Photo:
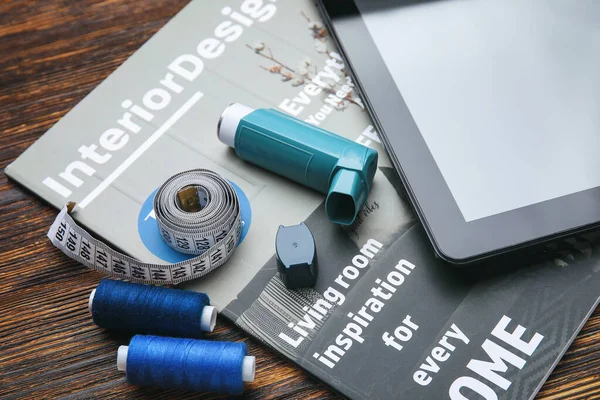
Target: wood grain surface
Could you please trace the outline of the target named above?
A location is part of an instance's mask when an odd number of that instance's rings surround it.
[[[87,297],[102,277],[82,267],[52,247],[45,235],[57,211],[0,173],[0,398],[149,398],[214,398],[191,393],[142,388],[130,385],[116,369],[115,356],[118,346],[128,342],[128,337],[105,332],[93,323],[87,309]],[[54,124],[159,29],[186,4],[186,0],[1,0],[0,8],[0,168],[4,168]],[[247,387],[244,397],[272,399],[326,399],[340,398],[322,383],[303,372],[299,368],[250,338],[227,321],[220,319],[216,331],[210,338],[217,340],[246,341],[250,352],[258,358],[256,381]],[[539,399],[600,399],[600,310],[596,310],[538,395]]]

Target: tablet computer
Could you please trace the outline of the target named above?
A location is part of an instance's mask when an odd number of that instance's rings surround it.
[[[345,57],[351,73],[416,210],[439,256],[452,263],[465,264],[514,249],[596,227],[600,218],[600,0],[536,0],[432,0],[428,1],[352,0],[320,0],[319,4],[331,33]]]

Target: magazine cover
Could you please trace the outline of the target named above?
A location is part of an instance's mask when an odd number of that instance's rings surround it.
[[[231,182],[239,196],[243,227],[239,246],[227,263],[206,276],[181,284],[183,288],[207,293],[224,316],[346,396],[359,399],[532,398],[597,305],[600,264],[596,241],[590,237],[579,237],[553,245],[524,268],[483,278],[461,273],[435,257],[424,232],[408,205],[399,182],[333,42],[310,1],[269,1],[241,0],[224,3],[194,0],[7,169],[6,173],[59,209],[69,200],[78,203],[72,217],[99,237],[135,258],[148,262],[171,263],[186,259],[162,242],[151,203],[158,188],[167,178],[181,171],[198,168],[213,170]],[[378,150],[379,162],[370,196],[353,225],[345,228],[331,223],[324,212],[324,195],[245,162],[217,138],[216,129],[221,112],[233,101],[255,108],[273,108]],[[306,222],[315,236],[320,269],[315,288],[288,291],[277,274],[274,243],[278,227]]]

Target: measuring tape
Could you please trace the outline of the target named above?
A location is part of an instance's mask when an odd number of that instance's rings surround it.
[[[197,256],[188,260],[168,265],[145,263],[117,251],[101,241],[96,239],[74,221],[70,214],[75,206],[73,202],[67,203],[60,212],[48,232],[48,239],[69,257],[91,268],[111,276],[132,281],[162,285],[169,284],[176,284],[203,276],[225,263],[231,256],[239,241],[242,229],[240,206],[235,190],[230,183],[212,171],[201,169],[196,169],[177,174],[167,180],[156,193],[154,201],[154,209],[159,230],[164,241],[176,251]]]

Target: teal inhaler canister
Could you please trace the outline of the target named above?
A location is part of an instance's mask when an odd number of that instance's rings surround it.
[[[323,193],[327,194],[325,206],[327,215],[332,222],[344,225],[352,224],[366,200],[372,185],[377,166],[378,154],[375,150],[305,122],[273,109],[253,109],[234,102],[222,113],[217,129],[218,137],[223,143],[233,147],[240,158]]]

